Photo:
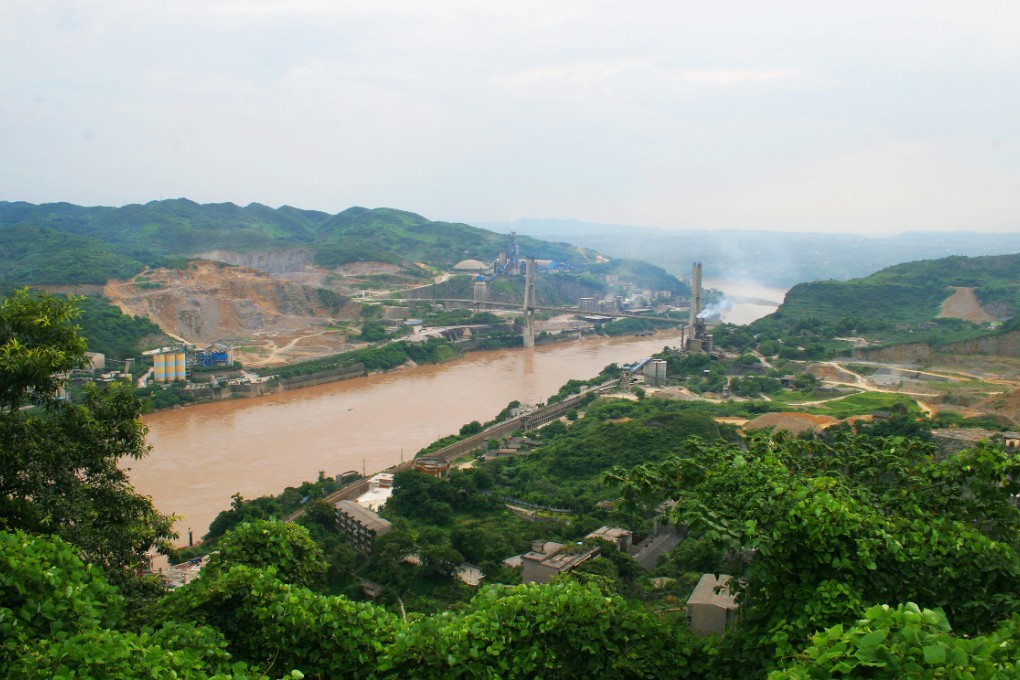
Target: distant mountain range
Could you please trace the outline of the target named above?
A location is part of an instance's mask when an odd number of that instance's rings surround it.
[[[372,209],[352,207],[335,215],[285,206],[277,209],[254,203],[243,207],[230,203],[201,205],[184,198],[117,207],[85,207],[62,203],[36,205],[22,202],[0,202],[0,285],[104,283],[109,278],[126,279],[148,266],[165,264],[173,258],[192,257],[209,251],[224,250],[246,253],[302,248],[313,251],[313,263],[327,268],[359,261],[370,261],[413,266],[422,263],[445,269],[467,257],[491,261],[499,251],[507,248],[507,236],[464,224],[432,221],[413,213],[385,208]],[[519,240],[521,255],[575,264],[594,260],[594,253],[567,245],[523,237]]]
[[[888,236],[862,236],[846,234],[800,233],[726,230],[714,231],[679,231],[554,219],[523,219],[512,222],[479,222],[475,226],[504,231],[514,230],[521,234],[554,241],[566,241],[601,252],[609,256],[639,259],[659,266],[676,275],[688,276],[692,261],[703,261],[705,277],[749,280],[776,287],[788,287],[801,282],[832,279],[843,280],[864,276],[898,263],[957,255],[974,256],[1020,253],[1020,233],[935,232],[927,233],[907,233]]]

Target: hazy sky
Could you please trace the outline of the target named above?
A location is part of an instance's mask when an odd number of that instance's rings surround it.
[[[877,232],[929,229],[1020,231],[1020,2],[1008,1],[721,2],[558,0],[473,1],[189,0],[1,0],[0,5],[0,200],[113,205],[182,196],[201,202],[286,204],[335,212],[352,205],[397,207],[446,221],[478,221],[549,217],[661,227]]]

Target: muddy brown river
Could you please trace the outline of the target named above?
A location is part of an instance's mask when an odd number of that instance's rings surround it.
[[[276,493],[317,477],[320,470],[331,476],[350,470],[376,472],[409,457],[441,436],[456,433],[465,422],[490,420],[513,399],[526,403],[543,402],[571,378],[589,379],[610,363],[631,363],[680,342],[677,331],[660,331],[652,337],[591,338],[528,350],[509,350],[475,353],[443,365],[421,366],[258,398],[217,402],[146,415],[152,452],[146,459],[130,462],[130,477],[137,490],[152,497],[158,510],[180,516],[176,527],[185,543],[189,527],[199,539],[217,513],[227,508],[235,491],[247,498]]]

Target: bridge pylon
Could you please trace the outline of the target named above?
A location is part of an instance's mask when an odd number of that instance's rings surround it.
[[[534,314],[536,310],[535,297],[535,262],[534,258],[530,257],[526,259],[526,271],[523,310],[524,315],[523,346],[526,348],[533,348],[535,344],[534,325]]]

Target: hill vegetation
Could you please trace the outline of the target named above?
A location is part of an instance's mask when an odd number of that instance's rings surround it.
[[[40,205],[0,202],[0,264],[6,281],[16,284],[101,283],[110,278],[125,278],[169,258],[194,255],[219,249],[241,252],[266,252],[300,247],[314,250],[314,262],[327,268],[359,261],[426,264],[446,268],[466,257],[492,260],[498,251],[507,249],[505,236],[463,224],[431,221],[413,213],[386,208],[370,209],[353,207],[335,215],[285,206],[275,209],[255,203],[242,207],[229,203],[200,205],[184,198],[120,207],[84,207],[63,203]],[[523,237],[519,241],[522,254],[576,265],[588,261],[589,253],[570,246]]]
[[[1002,302],[1004,307],[1000,316],[1004,318],[1015,316],[1020,310],[1020,254],[969,258],[957,256],[935,260],[908,262],[885,269],[863,278],[844,282],[822,281],[799,284],[790,290],[783,305],[769,319],[792,325],[810,319],[832,324],[850,318],[860,327],[869,328],[879,324],[916,323],[936,320],[941,304],[952,292],[954,287],[972,287],[982,302]]]
[[[852,349],[851,336],[887,346],[905,343],[927,343],[934,346],[993,335],[1015,328],[1017,322],[1010,319],[1020,314],[1020,254],[969,258],[957,257],[900,264],[863,278],[844,282],[820,281],[798,284],[791,289],[777,311],[742,328],[724,324],[715,329],[717,342],[723,347],[739,351],[754,348],[769,356],[781,356],[788,359],[821,359]],[[1006,322],[997,329],[962,319],[940,316],[943,304],[959,288],[973,288],[977,300],[983,307],[976,312]]]

